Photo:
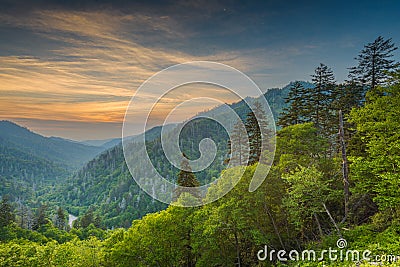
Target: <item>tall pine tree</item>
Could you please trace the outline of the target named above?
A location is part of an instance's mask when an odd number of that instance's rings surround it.
[[[316,128],[321,130],[329,135],[332,133],[330,128],[332,119],[332,114],[330,109],[333,98],[333,92],[335,88],[335,78],[331,69],[324,64],[320,63],[320,65],[315,69],[315,73],[311,75],[314,86],[310,91],[311,95],[309,101],[310,112],[309,113],[311,120],[315,124]]]
[[[33,230],[37,230],[43,225],[47,224],[48,222],[48,220],[46,216],[47,210],[47,205],[45,204],[41,204],[36,211],[36,213],[33,224],[32,228]]]
[[[337,113],[340,109],[345,115],[349,114],[352,108],[361,106],[363,102],[364,98],[363,93],[363,87],[353,81],[347,81],[343,83],[335,86],[333,93],[333,100],[331,104],[331,108]]]
[[[382,36],[379,36],[375,41],[364,46],[364,49],[360,53],[360,54],[354,59],[358,61],[358,65],[354,67],[350,68],[349,77],[351,80],[363,86],[365,86],[369,89],[374,90],[376,86],[382,84],[386,82],[389,76],[389,72],[394,70],[399,67],[399,63],[393,59],[393,52],[398,49],[393,42],[391,38],[385,40]]]
[[[244,128],[240,119],[234,126],[232,132],[230,136],[230,140],[228,140],[228,150],[229,158],[225,160],[225,163],[229,163],[233,166],[239,166],[245,164],[248,157],[249,151],[249,144],[245,127]]]
[[[193,172],[192,173],[191,167],[187,158],[185,154],[183,154],[183,159],[181,163],[181,169],[178,174],[177,180],[177,184],[181,187],[177,187],[175,191],[175,199],[178,199],[181,194],[185,192],[188,193],[197,198],[201,198],[201,194],[200,192],[196,187],[200,186],[200,184]]]
[[[252,165],[259,161],[261,154],[267,147],[263,147],[263,139],[265,140],[271,137],[271,131],[268,127],[267,118],[266,118],[264,109],[258,101],[256,101],[252,110],[247,115],[245,125],[247,132],[249,140],[249,156],[248,165]]]
[[[91,206],[82,217],[79,222],[81,228],[86,228],[91,224],[94,222],[94,208]]]
[[[3,196],[1,201],[0,204],[0,227],[3,227],[8,225],[15,221],[15,217],[12,206],[11,205],[9,202],[9,201],[8,197],[4,196]]]
[[[291,87],[285,102],[290,105],[284,109],[278,123],[281,127],[309,122],[313,122],[315,126],[323,135],[328,136],[332,135],[335,128],[331,126],[336,122],[332,108],[336,87],[335,82],[335,78],[331,69],[324,64],[321,63],[315,70],[314,74],[311,75],[314,87],[306,89],[302,86],[300,82],[294,82]]]
[[[363,87],[353,81],[347,81],[343,83],[336,86],[333,95],[333,101],[331,104],[331,108],[333,112],[334,116],[332,123],[332,129],[338,129],[339,111],[341,111],[343,115],[343,128],[344,140],[348,146],[350,142],[356,133],[354,129],[354,125],[347,120],[347,118],[353,108],[358,108],[363,104],[364,100],[363,91]],[[338,145],[337,150],[339,152],[339,147]],[[339,142],[337,144],[339,145]]]
[[[288,95],[285,99],[285,103],[289,106],[284,108],[279,119],[278,124],[283,127],[296,124],[304,123],[310,121],[310,117],[307,116],[307,112],[309,109],[309,90],[305,89],[300,82],[296,81],[297,82],[292,83]]]
[[[54,224],[55,222],[55,226],[61,230],[65,230],[66,226],[66,215],[64,211],[61,207],[58,207],[55,217]]]

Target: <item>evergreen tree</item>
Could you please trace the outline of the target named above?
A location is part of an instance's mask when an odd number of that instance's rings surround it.
[[[48,205],[42,204],[41,204],[37,210],[36,213],[34,220],[32,229],[34,230],[38,230],[40,227],[40,226],[44,225],[48,223],[48,220],[46,216],[47,206]]]
[[[28,208],[24,205],[22,203],[18,203],[17,210],[17,214],[19,217],[19,224],[21,228],[27,228],[28,214]]]
[[[331,109],[337,113],[340,109],[345,115],[350,113],[351,109],[355,107],[359,107],[362,105],[364,97],[363,94],[363,87],[353,81],[345,81],[347,82],[335,86],[333,93],[333,100],[331,104]]]
[[[353,81],[363,86],[367,86],[369,89],[374,90],[376,86],[382,84],[387,81],[389,76],[389,72],[394,70],[399,67],[399,63],[392,59],[393,55],[392,52],[398,49],[396,48],[391,38],[386,40],[380,35],[375,41],[364,46],[364,49],[360,53],[360,54],[354,59],[358,61],[358,65],[349,69],[349,78]]]
[[[307,115],[307,110],[309,110],[308,100],[310,96],[309,94],[309,90],[306,90],[300,82],[296,81],[297,82],[292,83],[288,95],[285,99],[285,103],[289,106],[284,108],[279,119],[278,124],[283,127],[296,124],[304,123],[310,121],[310,119]]]
[[[13,212],[13,209],[11,205],[7,196],[3,196],[0,205],[0,227],[3,227],[8,225],[15,221],[15,216]]]
[[[230,137],[230,140],[228,140],[228,150],[229,158],[225,160],[225,163],[231,163],[233,167],[234,166],[242,165],[245,163],[246,159],[248,156],[249,144],[247,138],[247,134],[246,130],[242,125],[242,121],[238,121],[234,126]]]
[[[339,119],[339,111],[341,110],[343,115],[344,133],[345,141],[348,145],[356,133],[354,129],[354,125],[347,120],[347,118],[353,108],[358,108],[363,104],[364,100],[363,91],[363,87],[353,81],[347,81],[344,83],[340,84],[335,87],[333,94],[333,102],[331,103],[331,107],[334,116],[332,122],[332,129],[338,129],[337,127]]]
[[[93,222],[95,227],[97,228],[101,228],[102,226],[102,222],[101,217],[97,214],[94,218],[94,222]]]
[[[61,207],[58,207],[55,218],[55,226],[61,230],[64,230],[66,226],[66,215],[64,211]]]
[[[185,192],[186,192],[192,195],[197,198],[201,198],[201,195],[199,191],[196,187],[200,186],[200,184],[193,172],[191,171],[191,167],[187,158],[185,154],[183,154],[183,159],[181,163],[181,169],[178,175],[177,180],[177,184],[182,187],[177,187],[175,191],[175,199],[178,199],[181,194]],[[194,188],[189,188],[192,187]]]
[[[93,207],[90,207],[87,211],[82,217],[80,220],[80,227],[85,228],[87,228],[90,224],[94,223],[94,214]]]
[[[247,115],[245,125],[247,132],[249,140],[249,156],[248,165],[252,165],[259,161],[262,151],[266,149],[266,147],[262,147],[263,143],[262,142],[263,138],[265,140],[271,136],[271,132],[269,128],[268,130],[268,125],[265,113],[260,103],[256,101],[254,104],[253,111],[250,111]]]
[[[320,63],[320,65],[315,69],[315,73],[311,76],[313,82],[315,86],[311,89],[309,103],[310,110],[309,114],[317,129],[319,129],[326,133],[331,134],[330,128],[330,121],[332,120],[332,116],[330,108],[333,100],[332,98],[335,85],[335,79],[332,70],[324,64]]]

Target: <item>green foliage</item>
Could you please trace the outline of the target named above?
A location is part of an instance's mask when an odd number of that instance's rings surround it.
[[[91,158],[103,149],[74,143],[58,138],[46,138],[10,122],[0,122],[0,184],[0,194],[20,197],[10,201],[18,201],[17,207],[17,221],[25,227],[31,228],[32,215],[41,203],[46,203],[53,214],[55,209],[61,206],[68,212],[76,216],[81,216],[92,206],[94,210],[94,216],[98,215],[102,217],[102,227],[110,228],[117,227],[129,227],[133,219],[140,218],[148,213],[165,209],[166,205],[152,199],[140,189],[132,178],[125,164],[121,145],[117,145],[85,164]],[[195,159],[199,157],[198,143],[205,138],[210,138],[217,144],[217,157],[208,169],[195,174],[201,185],[214,181],[225,166],[221,163],[226,159],[228,137],[223,127],[214,121],[199,117],[187,124],[182,130],[180,138],[180,148],[185,152],[189,159]],[[176,182],[176,176],[178,169],[170,165],[162,151],[160,140],[161,127],[154,127],[145,134],[149,156],[159,172],[171,181]],[[287,88],[281,89],[272,89],[265,93],[266,99],[270,101],[272,112],[277,116],[284,105],[283,98],[287,92]],[[230,105],[244,121],[250,109],[243,100]],[[216,114],[223,119],[225,114],[223,108],[219,107],[207,112]],[[85,163],[83,168],[71,175],[71,170]],[[133,149],[144,149],[138,146]],[[170,130],[176,127],[172,124]],[[207,115],[206,112],[198,115]],[[135,159],[140,163],[140,159]]]
[[[312,223],[314,219],[317,220],[317,224],[320,223],[316,217],[321,213],[325,212],[323,205],[336,197],[330,185],[332,181],[326,180],[325,181],[323,173],[317,170],[315,166],[308,167],[310,168],[300,167],[300,171],[284,175],[283,178],[288,182],[289,186],[287,190],[287,195],[284,200],[284,203],[288,210],[289,214],[289,218],[292,222],[300,231],[303,238],[307,227]]]
[[[185,155],[184,153],[183,155],[183,159],[181,163],[181,169],[179,173],[178,172],[177,184],[182,187],[180,187],[175,190],[175,198],[177,199],[179,198],[181,194],[185,192],[190,194],[196,198],[201,199],[201,195],[199,190],[194,187],[196,187],[200,186],[200,184],[196,177],[194,173],[193,173],[188,160]],[[187,188],[182,188],[185,187]]]
[[[58,207],[57,212],[55,217],[55,221],[54,223],[57,228],[61,230],[64,230],[66,227],[66,215],[61,207]]]
[[[399,131],[400,127],[400,82],[385,88],[381,87],[375,88],[381,92],[382,96],[378,96],[370,97],[370,101],[363,107],[356,109],[351,112],[351,121],[355,123],[357,131],[363,136],[361,142],[365,144],[366,152],[364,156],[353,157],[352,171],[353,177],[356,183],[356,191],[361,191],[372,196],[381,209],[393,208],[400,205],[400,198],[399,194],[400,178],[399,174],[400,162],[400,135]]]
[[[315,86],[311,90],[309,93],[308,104],[308,114],[312,121],[318,129],[322,129],[322,133],[326,136],[329,136],[331,133],[331,127],[330,123],[332,119],[331,112],[330,108],[333,101],[333,93],[335,86],[335,79],[333,73],[331,69],[325,65],[321,63],[315,70],[315,72],[312,76],[312,80]]]
[[[3,196],[1,201],[0,204],[0,227],[2,227],[6,226],[10,224],[15,220],[15,216],[13,212],[13,209],[9,201],[7,196]]]
[[[0,195],[10,195],[10,201],[15,202],[22,224],[27,227],[31,227],[28,222],[29,213],[34,209],[38,207],[43,200],[52,208],[61,204],[55,199],[59,194],[58,188],[73,171],[82,166],[90,159],[103,150],[103,148],[83,145],[78,143],[54,137],[48,138],[32,132],[9,121],[0,121],[0,182],[2,186],[0,188]]]
[[[53,184],[59,182],[63,178],[67,177],[68,173],[65,167],[53,162],[36,156],[25,151],[22,151],[12,146],[5,146],[0,141],[0,182],[2,186],[0,188],[0,195],[7,195],[12,196],[11,201],[15,201],[17,197],[24,199],[28,202],[33,202],[44,195],[54,190],[53,188]]]
[[[225,163],[229,163],[233,166],[239,166],[244,165],[249,156],[249,145],[247,132],[241,120],[236,122],[231,133],[230,138],[228,142],[228,152],[229,158],[225,159]]]
[[[284,109],[278,123],[281,126],[286,126],[310,122],[312,122],[319,131],[318,133],[328,137],[330,137],[335,129],[333,121],[334,117],[334,114],[332,109],[335,97],[334,93],[336,88],[334,75],[331,69],[322,63],[316,68],[312,78],[313,86],[309,88],[305,89],[300,82],[294,82],[290,88],[288,95],[285,100],[288,105],[288,107]]]
[[[282,113],[286,113],[287,108],[289,107],[288,104],[289,104],[287,100],[291,98],[289,94],[293,85],[293,82],[292,82],[288,84],[288,85],[281,89],[277,89],[277,88],[267,90],[267,91],[264,95],[268,102],[271,108],[274,118],[280,118],[282,115]],[[298,81],[299,84],[303,87],[305,91],[307,91],[313,87],[315,86],[311,83],[302,81]]]
[[[114,227],[129,227],[133,219],[139,218],[150,212],[154,212],[166,208],[165,204],[155,201],[140,189],[131,176],[125,163],[121,144],[105,152],[95,159],[91,161],[82,169],[60,186],[56,199],[63,206],[71,213],[77,216],[83,216],[87,211],[91,210],[91,214],[87,214],[88,220],[84,219],[84,228],[92,222],[99,227],[113,228]],[[95,220],[101,215],[101,223]]]
[[[283,128],[283,129],[278,132],[277,147],[275,158],[276,163],[282,172],[288,172],[296,170],[300,166],[307,167],[316,164],[325,158],[327,146],[327,142],[326,139],[318,135],[318,130],[314,127],[312,123],[307,123],[303,124],[299,124]]]
[[[266,147],[263,147],[263,142],[264,140],[272,137],[271,133],[272,131],[268,128],[268,124],[267,119],[265,113],[266,113],[259,101],[255,101],[252,111],[248,113],[246,118],[245,125],[248,137],[249,154],[249,158],[248,165],[252,165],[259,161],[261,156],[261,152],[267,149]]]
[[[310,119],[307,115],[308,106],[307,99],[309,99],[310,90],[304,88],[302,83],[298,81],[291,83],[289,93],[285,99],[285,103],[289,106],[284,108],[282,113],[277,124],[283,127],[291,125],[305,123],[310,121]]]
[[[4,197],[0,205],[0,266],[250,266],[274,265],[279,266],[356,266],[351,262],[274,262],[258,262],[256,253],[266,245],[270,248],[286,250],[308,248],[320,250],[335,246],[340,234],[347,240],[349,249],[371,250],[374,255],[390,254],[399,255],[400,239],[400,179],[399,175],[400,153],[400,73],[394,73],[388,84],[381,87],[370,85],[375,89],[367,95],[368,102],[363,104],[362,95],[365,87],[356,80],[335,87],[332,71],[321,63],[313,76],[314,87],[303,83],[295,83],[283,90],[269,90],[264,96],[272,102],[274,115],[285,107],[284,96],[291,106],[285,110],[287,116],[282,119],[284,127],[278,132],[276,157],[271,167],[257,162],[261,153],[271,155],[271,150],[259,146],[264,127],[256,124],[255,116],[243,101],[231,105],[246,124],[249,133],[251,166],[238,166],[222,171],[221,163],[226,155],[227,135],[218,124],[199,117],[181,131],[180,147],[192,160],[200,156],[197,145],[204,138],[212,138],[218,146],[217,159],[208,169],[195,175],[190,171],[183,171],[177,176],[177,169],[168,164],[160,144],[160,128],[151,129],[146,139],[149,156],[156,167],[167,179],[189,187],[214,181],[205,196],[206,200],[215,199],[228,189],[232,189],[222,198],[201,207],[182,208],[189,203],[198,204],[202,199],[182,191],[174,204],[168,207],[146,196],[135,183],[125,164],[121,145],[109,149],[91,161],[83,168],[61,184],[52,185],[59,177],[49,177],[59,166],[47,157],[29,158],[31,154],[21,152],[20,148],[9,146],[10,140],[0,139],[1,182],[5,182],[1,192],[21,193],[28,201],[26,206],[21,199],[11,205]],[[356,219],[343,218],[343,187],[339,160],[335,154],[333,133],[335,128],[332,118],[339,109],[346,113],[351,110],[351,120],[344,127],[355,126],[357,132],[347,129],[347,138],[361,145],[360,151],[350,153],[352,162],[350,170],[352,191],[351,208],[353,212],[370,210],[371,198],[380,208]],[[381,64],[391,65],[390,54],[394,49],[390,42],[378,38],[374,45],[381,44]],[[262,185],[253,193],[247,190],[257,167],[268,175]],[[26,146],[28,141],[59,142],[41,138],[24,129],[15,135],[21,138],[21,145]],[[72,229],[68,230],[65,210],[80,216]],[[224,106],[209,111],[224,116]],[[387,78],[379,75],[374,78],[376,84],[384,82]],[[130,229],[102,230],[120,226]],[[132,149],[145,149],[132,142]],[[16,127],[8,124],[5,133]],[[134,160],[139,164],[144,160],[134,156]],[[257,107],[257,99],[248,99]],[[31,190],[31,186],[38,186],[39,190]],[[176,129],[172,129],[170,135],[176,134]],[[309,119],[310,123],[298,124]],[[58,150],[51,150],[59,157]],[[43,148],[38,150],[38,154],[43,153]],[[364,262],[357,266],[369,265]],[[215,181],[221,171],[220,179]],[[301,99],[303,93],[307,99]]]
[[[73,239],[76,237],[75,235],[59,229],[50,222],[44,225],[43,225],[39,228],[37,232],[41,234],[50,240],[54,240],[58,242],[59,243],[64,243]]]
[[[195,220],[197,223],[195,226],[195,240],[193,246],[200,256],[196,266],[231,266],[240,263],[245,266],[252,266],[257,264],[256,252],[261,244],[269,244],[273,246],[280,247],[284,246],[282,239],[286,236],[287,225],[281,206],[281,198],[284,192],[282,180],[273,175],[268,176],[266,180],[257,191],[249,194],[248,189],[253,174],[257,165],[247,167],[237,167],[232,169],[226,170],[218,183],[210,188],[207,197],[213,198],[213,194],[218,194],[225,187],[229,187],[233,184],[237,184],[229,193],[222,198],[205,206],[195,214]],[[243,170],[245,168],[244,176],[240,176]]]
[[[143,219],[134,221],[132,226],[124,236],[123,241],[116,244],[112,250],[110,258],[119,266],[182,266],[181,262],[184,262],[190,249],[188,245],[191,226],[191,218],[192,208],[186,208],[170,206],[167,210],[147,215]]]
[[[75,239],[69,242],[63,244],[59,244],[55,241],[49,242],[43,245],[28,241],[11,241],[7,243],[0,243],[0,266],[41,266],[45,267],[52,266],[79,266],[83,267],[92,266],[101,266],[103,256],[101,248],[101,244],[99,240],[95,238],[90,238],[90,239],[82,241]]]
[[[397,47],[393,43],[391,38],[385,40],[382,36],[378,36],[372,43],[368,43],[355,59],[358,61],[358,65],[354,67],[350,68],[349,78],[353,80],[356,83],[363,86],[368,86],[374,94],[376,86],[384,84],[389,79],[389,72],[395,70],[400,65],[393,58],[393,51],[397,50]]]
[[[332,227],[324,208],[322,204],[326,204],[332,212],[334,217],[342,219],[343,214],[342,211],[341,190],[343,190],[341,183],[339,167],[340,165],[335,159],[327,156],[327,148],[328,143],[327,139],[319,135],[317,128],[313,126],[313,123],[307,123],[289,126],[282,129],[278,132],[277,149],[275,160],[275,165],[281,176],[286,181],[286,193],[284,199],[284,205],[288,213],[288,219],[297,230],[299,240],[314,240],[320,237],[324,231],[329,231]]]
[[[49,221],[47,217],[47,205],[43,204],[41,204],[37,210],[35,215],[34,220],[32,227],[33,230],[37,230],[42,226],[48,223]]]
[[[6,149],[10,149],[31,155],[35,158],[43,159],[57,165],[67,167],[73,170],[81,166],[86,162],[91,159],[104,149],[101,147],[88,146],[79,143],[60,138],[50,137],[45,137],[38,134],[34,133],[29,130],[9,121],[0,121],[0,146],[4,146]]]

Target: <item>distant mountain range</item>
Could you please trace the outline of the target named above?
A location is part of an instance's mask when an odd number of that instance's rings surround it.
[[[58,184],[62,183],[64,179],[72,175],[73,172],[82,167],[90,160],[105,150],[103,147],[90,146],[78,143],[78,142],[56,137],[45,137],[33,132],[26,128],[9,121],[0,121],[0,195],[9,195],[11,199],[29,203],[36,200],[45,194],[49,194]]]
[[[112,139],[94,140],[88,140],[80,141],[79,143],[90,146],[103,147],[104,149],[108,149],[113,147],[117,145],[121,142],[121,138],[110,138]]]
[[[47,160],[66,168],[75,169],[83,166],[83,165],[105,149],[103,147],[93,146],[78,143],[78,142],[56,137],[45,137],[33,132],[10,121],[0,121],[0,146],[17,150],[30,155],[33,157]]]
[[[51,137],[44,137],[8,121],[1,121],[0,129],[0,180],[7,182],[5,187],[0,188],[0,194],[9,193],[16,193],[24,199],[34,199],[31,195],[40,195],[42,201],[62,206],[75,215],[80,215],[90,207],[94,207],[96,212],[103,216],[106,227],[128,227],[133,219],[139,218],[147,213],[162,209],[166,206],[152,199],[138,187],[132,178],[125,163],[120,138],[101,140],[89,140],[79,142]],[[183,129],[181,136],[181,148],[190,158],[196,158],[199,152],[197,148],[200,140],[209,137],[215,141],[218,147],[217,162],[201,173],[196,174],[202,183],[210,182],[218,176],[223,167],[221,164],[227,152],[227,137],[225,132],[206,119],[195,119],[190,131]],[[160,139],[161,127],[155,127],[146,132],[147,150],[153,163],[159,172],[172,181],[176,179],[177,169],[167,161],[160,145]],[[290,84],[281,89],[268,89],[264,95],[268,102],[276,121],[286,104],[285,100],[291,85]],[[241,118],[245,118],[250,109],[242,100],[229,106],[238,113]],[[224,116],[226,106],[221,106],[205,112],[199,115],[211,115]],[[168,125],[169,130],[173,135],[177,125]],[[314,86],[307,82],[302,82],[305,89]],[[140,135],[130,137],[133,144]],[[22,192],[15,190],[18,185],[26,191]],[[75,170],[80,166],[80,170],[72,174],[71,170]],[[42,177],[39,184],[36,177]],[[145,149],[139,146],[135,149]],[[253,97],[250,102],[257,100]],[[44,174],[39,170],[46,170]],[[29,177],[35,177],[31,181]],[[156,187],[159,185],[150,185]]]
[[[166,205],[154,200],[141,190],[131,177],[123,156],[122,145],[119,144],[91,161],[72,177],[68,179],[67,186],[61,191],[62,201],[67,208],[76,215],[81,214],[92,205],[103,218],[106,227],[129,226],[132,220],[165,207]],[[218,148],[216,162],[204,171],[196,174],[201,183],[206,183],[218,177],[223,167],[222,163],[227,152],[227,137],[225,132],[217,126],[203,119],[196,119],[183,130],[180,136],[181,144],[181,150],[190,158],[197,158],[199,154],[198,148],[199,141],[208,136],[216,142]],[[147,151],[154,165],[163,176],[174,181],[179,170],[168,163],[162,150],[160,139],[161,127],[155,127],[145,133],[147,142]],[[270,106],[276,120],[285,106],[285,99],[290,89],[290,84],[281,89],[270,89],[264,95]],[[230,105],[243,120],[250,110],[243,100]],[[213,115],[217,117],[223,117],[228,106],[219,106],[209,111],[200,113],[197,116]],[[177,125],[168,125],[168,130],[173,136]],[[302,81],[304,88],[311,88],[312,84]],[[148,185],[159,191],[158,185]],[[134,159],[140,165],[141,158]],[[249,98],[250,103],[258,99]],[[139,147],[134,147],[138,150],[145,148]],[[136,137],[132,137],[133,144]]]

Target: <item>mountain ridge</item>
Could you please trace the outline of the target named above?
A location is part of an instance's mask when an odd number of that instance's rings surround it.
[[[129,227],[132,220],[140,217],[149,212],[153,212],[167,205],[154,200],[140,189],[132,178],[126,165],[122,149],[122,145],[120,144],[104,152],[86,165],[72,177],[69,178],[68,185],[64,188],[64,192],[71,192],[63,195],[68,197],[61,201],[66,204],[75,202],[67,208],[75,214],[80,215],[90,206],[94,206],[98,213],[104,216],[105,222],[105,226],[109,228],[121,226],[124,227]],[[166,165],[160,141],[161,126],[156,126],[145,133],[148,147],[147,150],[154,165],[169,179],[173,180],[178,171],[177,169]],[[292,83],[281,89],[271,89],[266,91],[263,95],[270,104],[273,115],[276,119],[285,106],[285,99]],[[182,141],[183,149],[197,147],[199,140],[205,137],[203,132],[210,132],[210,129],[205,129],[207,123],[202,123],[201,120],[191,126],[189,122],[185,127],[194,127],[197,131],[194,136]],[[228,105],[240,114],[238,115],[244,120],[249,110],[243,100]],[[221,171],[218,169],[212,170],[200,177],[205,182],[210,182]],[[224,112],[225,106],[218,106],[208,111],[201,112],[192,118],[217,112]],[[223,151],[218,154],[217,160],[223,161],[223,156],[226,151]],[[188,153],[191,158],[198,156],[195,149],[193,153]],[[310,87],[313,85],[304,81],[304,87]],[[218,148],[222,149],[227,146],[221,143]],[[183,135],[185,135],[185,128],[183,128]],[[254,102],[257,98],[250,100]],[[98,194],[100,189],[102,195]],[[195,143],[191,142],[196,139]],[[134,142],[134,138],[130,141]],[[142,160],[138,158],[134,160]]]
[[[64,166],[70,169],[75,169],[85,165],[83,164],[105,150],[102,148],[78,143],[75,141],[69,140],[59,137],[46,137],[32,131],[27,128],[10,121],[2,120],[0,123],[0,141],[3,146],[14,147],[41,158],[43,158]]]
[[[165,204],[156,201],[140,189],[132,177],[126,165],[120,138],[110,139],[110,147],[105,148],[106,140],[90,140],[101,146],[88,146],[79,142],[67,140],[59,137],[38,137],[43,141],[67,143],[72,146],[95,148],[103,151],[95,155],[73,173],[69,172],[54,180],[45,180],[42,187],[46,188],[57,180],[57,184],[52,187],[47,193],[40,194],[42,200],[65,208],[74,215],[80,216],[92,206],[96,213],[104,217],[104,226],[108,228],[119,227],[129,227],[133,219],[140,218],[150,212],[155,212],[165,208]],[[217,141],[218,150],[215,164],[211,168],[196,174],[202,184],[213,181],[219,174],[222,168],[217,166],[223,162],[227,152],[227,141],[222,128],[207,121],[200,115],[209,115],[214,113],[223,118],[227,108],[232,108],[238,113],[240,118],[244,119],[250,110],[245,101],[242,100],[225,106],[218,106],[208,111],[199,113],[187,122],[180,135],[180,142],[181,150],[191,158],[199,157],[198,144],[204,138],[210,138]],[[145,136],[147,145],[146,149],[154,166],[171,181],[175,180],[178,171],[176,167],[170,165],[164,155],[160,141],[161,127],[167,127],[169,134],[176,135],[175,131],[179,124],[172,124],[163,126],[156,126],[141,134],[127,138],[133,145],[136,139]],[[268,89],[261,97],[265,97],[269,104],[275,120],[286,106],[285,99],[292,83],[288,85],[280,89]],[[19,135],[37,135],[26,128],[20,127],[24,129]],[[3,132],[0,136],[0,146],[7,137]],[[313,85],[307,82],[302,83],[307,88]],[[252,103],[259,98],[247,98]],[[143,159],[137,157],[138,164]],[[17,148],[24,148],[24,143]],[[48,164],[46,160],[41,166]],[[159,185],[153,185],[153,190]],[[28,181],[31,188],[33,183]],[[135,149],[144,149],[137,146]],[[19,126],[15,124],[10,128]]]

